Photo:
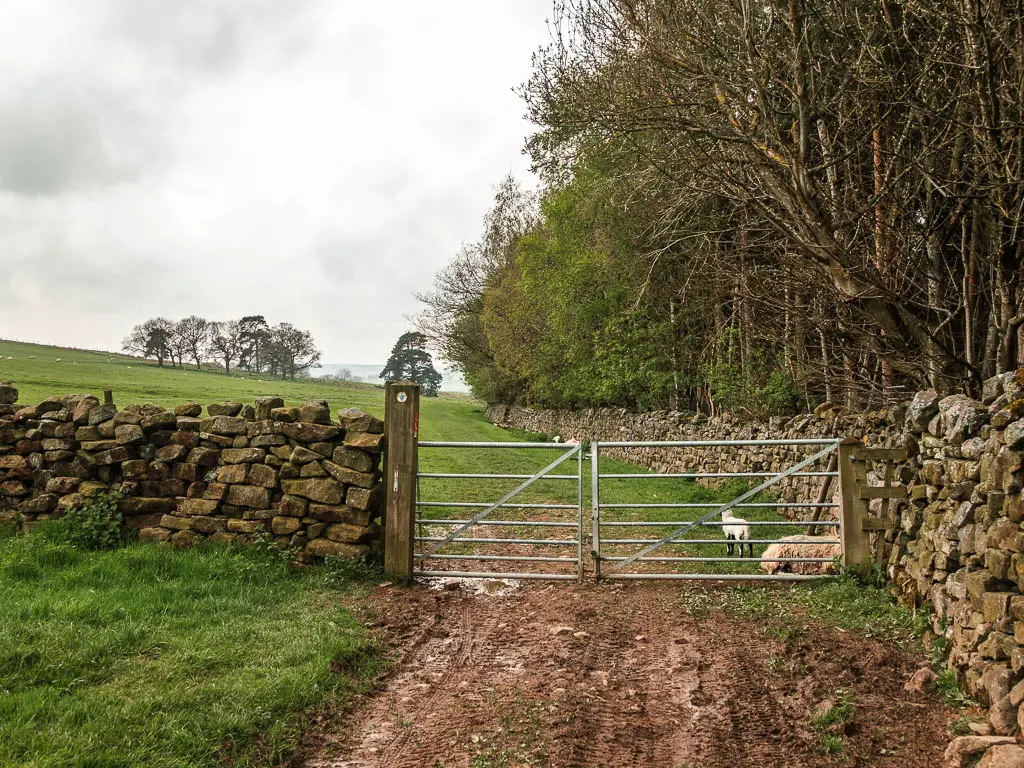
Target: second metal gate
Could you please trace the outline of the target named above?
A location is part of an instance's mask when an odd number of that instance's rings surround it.
[[[835,439],[796,439],[784,440],[659,441],[591,443],[592,554],[596,579],[625,579],[782,580],[791,581],[818,578],[818,574],[762,573],[759,569],[768,562],[787,568],[800,564],[828,564],[841,555],[841,537],[825,540],[800,535],[784,539],[770,534],[790,527],[810,529],[823,528],[839,531],[840,520],[819,520],[820,512],[839,508],[837,503],[827,500],[779,502],[760,495],[787,478],[821,478],[827,484],[839,476],[834,463],[815,470],[814,466],[834,456],[840,441]],[[601,449],[650,449],[733,450],[743,448],[768,450],[782,447],[811,452],[782,471],[768,472],[609,473],[601,470]],[[602,481],[726,480],[735,479],[757,484],[740,490],[729,501],[693,502],[635,502],[627,492],[618,495],[627,499],[608,503],[602,500]],[[746,544],[759,547],[775,544],[788,544],[798,552],[797,556],[744,556],[732,557],[721,551],[731,542],[725,536],[726,530],[744,532]],[[813,510],[812,520],[795,519],[777,514],[782,510]],[[799,546],[814,545],[828,556],[799,554]],[[745,516],[738,521],[727,521],[721,516],[737,508]],[[670,510],[676,519],[654,519],[658,510]],[[722,538],[709,536],[707,529],[722,531]],[[649,532],[662,535],[658,538],[643,535]]]

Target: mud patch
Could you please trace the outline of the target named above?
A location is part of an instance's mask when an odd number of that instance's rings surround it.
[[[428,589],[434,591],[456,591],[463,594],[498,597],[509,595],[522,587],[522,581],[514,579],[484,579],[453,577],[435,577],[422,579],[423,584]]]
[[[547,585],[499,581],[488,590],[479,582],[452,580],[453,586],[377,589],[371,602],[381,636],[400,657],[383,688],[347,718],[326,722],[307,736],[304,752],[295,764],[311,768],[561,766],[637,766],[721,768],[739,766],[886,766],[910,768],[940,764],[950,715],[937,700],[905,693],[902,686],[921,660],[857,635],[808,624],[780,637],[758,622],[690,609],[709,604],[707,588],[670,585]],[[856,714],[838,732],[825,734],[810,722],[814,708],[838,692],[855,702]],[[842,744],[841,754],[827,754],[825,736]]]

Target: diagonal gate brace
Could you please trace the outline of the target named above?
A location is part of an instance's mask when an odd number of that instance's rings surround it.
[[[434,544],[425,554],[428,556],[433,554],[456,538],[463,532],[471,528],[484,518],[507,502],[512,498],[535,482],[542,478],[566,460],[574,456],[582,450],[582,445],[575,445],[567,452],[526,480],[516,488],[508,493],[499,500],[476,515],[461,526],[453,530],[441,541]]]
[[[757,486],[695,520],[685,525],[662,539],[647,546],[624,560],[617,563],[608,570],[614,572],[620,570],[659,547],[670,542],[710,519],[754,496],[772,485],[801,470],[836,450],[837,444],[833,444]]]

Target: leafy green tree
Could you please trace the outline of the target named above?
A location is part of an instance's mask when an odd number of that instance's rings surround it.
[[[380,374],[380,378],[389,381],[409,380],[420,384],[422,393],[428,397],[435,397],[439,394],[443,376],[435,370],[430,353],[426,351],[427,337],[421,332],[407,332],[400,337],[394,346],[386,366]]]
[[[207,352],[219,361],[223,362],[226,375],[230,375],[233,361],[238,360],[240,347],[240,336],[239,321],[211,322]]]
[[[239,328],[239,366],[250,371],[259,372],[263,370],[266,360],[266,348],[270,342],[270,328],[263,314],[242,317],[238,322]]]
[[[174,334],[175,323],[165,318],[160,317],[150,319],[139,325],[135,326],[130,334],[122,341],[122,349],[130,353],[155,358],[159,366],[163,366],[164,360],[172,357],[171,341]]]
[[[270,370],[272,374],[280,373],[281,377],[294,380],[297,374],[304,374],[308,369],[317,365],[321,359],[321,353],[317,348],[312,334],[307,330],[298,329],[289,323],[281,323],[270,329],[270,342],[267,346],[266,353],[269,359]]]
[[[195,315],[191,315],[177,322],[174,329],[174,335],[178,339],[182,352],[188,354],[194,363],[197,369],[201,368],[202,357],[210,340],[212,329],[211,322]]]

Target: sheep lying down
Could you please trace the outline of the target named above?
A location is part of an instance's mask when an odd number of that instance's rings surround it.
[[[798,563],[769,561],[769,558],[837,558],[841,551],[838,539],[830,536],[818,536],[796,535],[782,538],[780,542],[768,545],[762,555],[761,569],[770,574],[785,572],[797,574],[815,575],[837,573],[835,562],[808,562]],[[809,543],[791,543],[793,542],[811,542]]]

